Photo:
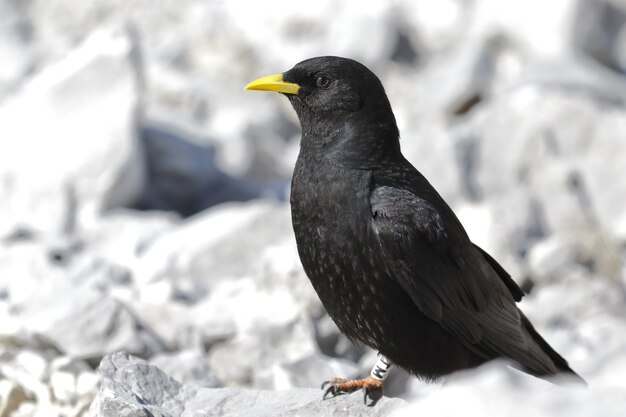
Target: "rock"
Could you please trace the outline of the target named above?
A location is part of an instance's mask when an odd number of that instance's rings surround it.
[[[81,234],[84,244],[95,257],[103,263],[118,265],[133,270],[140,256],[159,236],[168,232],[175,228],[180,221],[179,216],[173,213],[157,212],[140,212],[129,209],[120,208],[109,211],[103,216],[91,227],[82,229]],[[133,276],[128,276],[129,280],[133,280]]]
[[[235,178],[223,172],[216,164],[214,146],[203,146],[196,144],[207,141],[188,139],[190,134],[174,127],[152,123],[142,127],[142,138],[147,157],[148,181],[146,195],[141,205],[142,209],[157,210],[174,210],[186,217],[217,204],[230,201],[245,201],[267,194],[261,186],[243,178]]]
[[[626,347],[626,309],[624,305],[625,293],[623,287],[619,284],[579,270],[553,283],[540,282],[523,301],[521,307],[539,332],[557,351],[569,361],[570,365],[594,386],[594,380],[603,381],[601,375],[611,373],[611,365],[620,363],[621,353]]]
[[[255,283],[260,289],[272,292],[276,291],[282,293],[286,288],[294,301],[304,312],[307,316],[318,317],[325,313],[318,296],[302,268],[293,234],[290,230],[285,232],[287,236],[283,235],[281,239],[275,239],[265,247],[260,256],[261,263],[257,270],[259,276],[255,279]]]
[[[26,397],[18,407],[28,407],[26,399],[31,400],[35,400],[38,404],[47,405],[51,403],[51,391],[47,384],[49,368],[49,361],[53,353],[49,351],[45,352],[38,351],[27,347],[20,350],[10,349],[2,355],[0,363],[0,375],[4,378],[17,384]]]
[[[387,3],[375,5],[366,10],[348,5],[337,7],[332,1],[321,1],[316,8],[306,15],[301,15],[301,10],[292,3],[282,0],[273,3],[274,7],[280,8],[281,12],[280,16],[262,7],[252,7],[244,2],[234,2],[228,3],[227,11],[230,18],[237,17],[232,23],[243,36],[243,40],[252,51],[261,51],[264,45],[282,42],[282,52],[269,51],[256,58],[262,60],[265,64],[274,63],[285,70],[296,62],[310,57],[329,54],[343,56],[348,54],[362,61],[376,62],[380,56],[384,56],[394,43],[396,34],[393,26],[388,24],[392,5]],[[337,20],[329,21],[324,18],[332,13]]]
[[[155,333],[140,322],[131,307],[121,301],[105,296],[100,292],[92,289],[55,283],[40,287],[36,293],[32,294],[31,303],[20,306],[19,313],[23,331],[40,335],[63,353],[79,358],[98,360],[108,352],[120,349],[126,349],[139,355],[149,355],[162,349],[165,344]]]
[[[26,401],[26,396],[21,386],[12,381],[3,379],[4,380],[0,380],[0,417],[9,417],[13,412],[19,408],[22,402]]]
[[[62,356],[55,359],[51,362],[48,380],[55,402],[68,406],[78,406],[86,400],[91,402],[97,390],[99,382],[99,377],[92,369],[87,362],[66,356]]]
[[[213,388],[219,387],[221,384],[210,368],[208,359],[205,355],[198,351],[194,350],[183,350],[175,353],[161,353],[156,355],[150,359],[149,363],[157,367],[170,376],[183,384],[187,384],[196,385],[200,387]]]
[[[471,184],[476,199],[486,201],[492,219],[497,219],[491,232],[492,246],[523,257],[532,244],[552,233],[568,233],[600,227],[615,238],[622,239],[614,234],[625,213],[616,207],[626,206],[626,201],[620,202],[620,196],[626,195],[624,184],[612,180],[624,175],[624,165],[618,162],[618,155],[626,154],[616,133],[626,121],[626,111],[618,106],[599,101],[574,90],[565,91],[540,85],[524,85],[509,94],[495,99],[471,115],[463,129],[459,129],[460,141],[466,145],[463,158],[474,161],[466,167],[465,184]]]
[[[322,382],[334,377],[355,378],[360,378],[357,365],[348,360],[328,357],[324,355],[314,354],[292,362],[279,362],[267,369],[260,369],[255,380],[257,386],[277,390],[282,390],[294,388],[309,388],[321,386]]]
[[[494,0],[479,0],[473,4],[468,14],[469,18],[461,39],[474,38],[494,34],[500,34],[518,45],[528,54],[539,59],[554,57],[560,58],[572,54],[575,43],[575,33],[579,26],[575,18],[578,9],[586,0],[552,2],[548,5],[539,0],[531,0],[524,3],[507,4]]]
[[[91,416],[116,416],[125,417],[151,415],[159,416],[174,415],[181,415],[185,408],[185,403],[191,399],[197,390],[197,387],[187,387],[168,376],[156,367],[148,364],[144,361],[133,357],[124,352],[121,352],[105,356],[100,364],[99,369],[102,379],[100,391],[91,406],[89,411]]]
[[[137,279],[142,284],[170,276],[174,283],[178,280],[188,280],[192,283],[188,296],[196,300],[222,280],[245,277],[252,271],[258,270],[260,254],[270,244],[284,238],[291,229],[289,213],[286,205],[271,201],[260,200],[248,203],[232,203],[219,206],[187,219],[175,230],[159,237],[140,257],[137,269]]]
[[[318,389],[298,389],[277,391],[261,390],[241,390],[229,388],[211,390],[206,389],[199,391],[196,395],[188,404],[187,408],[181,417],[190,417],[195,415],[206,416],[244,416],[253,415],[261,417],[284,417],[297,415],[304,417],[345,415],[358,417],[375,416],[390,416],[407,405],[403,400],[384,397],[373,407],[366,406],[363,402],[363,394],[359,392],[325,401],[321,400],[322,392]]]
[[[139,321],[156,334],[164,343],[163,348],[168,351],[191,348],[209,347],[229,339],[235,335],[236,331],[232,317],[219,315],[215,316],[208,314],[198,307],[203,304],[198,302],[198,306],[193,306],[182,303],[177,300],[167,300],[167,302],[157,304],[142,302],[133,302],[133,309],[137,315]]]
[[[11,142],[0,154],[0,189],[3,196],[1,204],[0,236],[4,235],[20,224],[27,224],[35,230],[59,233],[72,233],[78,224],[91,221],[103,211],[114,207],[132,204],[140,197],[144,185],[145,169],[136,132],[139,101],[137,54],[132,39],[123,31],[96,33],[64,59],[31,79],[0,106],[0,136]]]
[[[396,3],[393,12],[396,19],[395,24],[400,33],[408,37],[411,46],[417,50],[415,59],[419,64],[421,59],[427,59],[432,56],[455,45],[463,36],[463,32],[468,19],[468,14],[472,12],[474,4],[460,2],[453,0],[446,0],[435,2],[423,0]]]
[[[553,281],[563,279],[572,274],[576,275],[592,273],[611,279],[616,282],[621,282],[621,261],[618,248],[615,243],[604,234],[600,228],[590,228],[567,234],[565,233],[551,235],[531,247],[528,257],[528,271],[531,275],[531,279],[538,282]]]
[[[35,350],[26,348],[21,350],[10,350],[2,355],[2,360],[0,363],[0,375],[7,379],[16,383],[26,391],[31,396],[35,396],[41,401],[46,402],[49,398],[49,393],[44,383],[48,374],[48,361],[50,357],[50,353],[44,354]]]
[[[298,304],[286,290],[273,292],[260,290],[249,282],[242,281],[236,284],[222,285],[222,290],[216,291],[206,304],[207,308],[206,317],[214,317],[209,311],[218,311],[224,316],[233,318],[238,333],[233,338],[212,348],[209,353],[211,366],[220,380],[229,385],[263,387],[262,382],[257,380],[258,375],[275,364],[293,362],[317,353],[313,324],[304,317]]]
[[[528,256],[529,264],[533,280],[545,281],[558,280],[568,273],[574,263],[576,264],[580,253],[580,249],[574,240],[569,240],[563,239],[560,235],[556,235],[539,242],[533,246]]]
[[[414,402],[409,406],[393,415],[399,417],[419,415],[438,416],[462,415],[467,416],[482,416],[494,413],[498,415],[519,415],[548,416],[564,413],[569,416],[621,416],[626,403],[623,393],[623,384],[612,386],[591,386],[587,389],[576,384],[567,384],[558,386],[507,368],[501,363],[496,362],[482,367],[477,370],[464,373],[447,381],[444,388]],[[598,404],[603,404],[601,412],[598,408]]]
[[[33,64],[34,58],[33,52],[29,45],[28,33],[29,27],[29,22],[20,12],[19,7],[9,2],[0,4],[0,50],[4,59],[5,63],[0,70],[0,100],[17,87],[24,76],[29,70]]]
[[[110,355],[104,358],[100,366],[102,385],[98,394],[89,411],[91,417],[123,416],[142,416],[148,414],[156,416],[242,416],[246,415],[265,416],[328,416],[338,414],[356,416],[386,416],[406,405],[402,400],[384,398],[380,400],[376,407],[366,407],[363,403],[361,394],[341,396],[330,401],[322,401],[320,389],[285,390],[281,391],[245,390],[229,388],[213,389],[180,384],[156,367],[122,352]]]
[[[626,46],[626,4],[622,1],[587,1],[581,1],[575,17],[577,30],[573,32],[576,41],[576,45],[580,50],[607,67],[622,73],[626,72],[626,55],[623,51]]]
[[[315,319],[314,321],[316,341],[322,353],[329,356],[342,358],[350,360],[356,363],[364,354],[369,348],[362,345],[353,343],[348,340],[346,336],[342,335],[334,322],[325,311],[320,315],[314,315]]]

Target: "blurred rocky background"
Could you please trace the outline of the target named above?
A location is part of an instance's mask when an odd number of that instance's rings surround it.
[[[625,0],[494,0],[292,1],[0,0],[0,417],[54,416],[225,415],[455,415],[614,416],[626,411],[626,23]],[[329,376],[355,376],[370,371],[376,352],[349,344],[326,315],[301,268],[292,235],[287,199],[289,179],[298,150],[299,126],[286,100],[278,95],[242,91],[245,83],[261,75],[285,71],[302,59],[319,55],[342,55],[360,60],[376,72],[386,87],[400,126],[404,154],[427,176],[457,212],[473,240],[495,256],[529,294],[521,305],[538,329],[590,384],[590,389],[558,388],[495,363],[430,386],[395,370],[386,387],[388,395],[407,399],[387,399],[374,409],[364,409],[359,394],[321,403],[320,382]]]

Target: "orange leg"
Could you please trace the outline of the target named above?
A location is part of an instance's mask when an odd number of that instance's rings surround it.
[[[358,390],[363,389],[364,393],[364,402],[366,403],[369,396],[372,400],[372,406],[382,397],[382,393],[384,382],[381,380],[375,378],[370,375],[365,378],[361,379],[332,378],[322,384],[322,389],[329,385],[328,389],[325,392],[323,397],[324,401],[328,395],[332,395],[332,397],[357,391]]]
[[[365,378],[361,379],[332,378],[322,384],[322,389],[329,385],[323,396],[324,401],[328,395],[336,396],[353,392],[362,389],[364,392],[364,404],[369,396],[372,400],[369,406],[374,406],[382,396],[383,391],[384,379],[386,378],[391,367],[391,362],[381,355],[379,358],[370,375]]]

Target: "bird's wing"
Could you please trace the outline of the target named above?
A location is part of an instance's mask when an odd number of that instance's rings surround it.
[[[495,269],[492,261],[472,244],[456,218],[446,224],[441,214],[431,204],[408,191],[386,186],[374,188],[370,198],[374,236],[380,246],[380,253],[383,261],[390,273],[410,296],[421,312],[455,336],[471,350],[488,359],[500,356],[511,357],[527,367],[539,371],[553,366],[522,327],[522,319],[514,301],[520,294],[510,290],[511,284],[506,284]]]
[[[521,301],[524,295],[523,291],[513,279],[509,273],[488,253],[478,246],[477,244],[472,245],[475,247],[498,275],[504,283],[509,290],[515,301]]]

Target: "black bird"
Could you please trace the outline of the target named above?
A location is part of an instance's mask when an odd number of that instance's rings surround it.
[[[382,393],[383,381],[392,363],[423,379],[432,380],[461,369],[471,368],[498,357],[511,358],[524,371],[541,378],[564,373],[582,380],[567,363],[538,333],[516,304],[524,293],[499,263],[481,248],[473,244],[455,214],[424,176],[405,159],[400,150],[399,133],[393,112],[381,82],[369,69],[354,60],[337,57],[318,57],[303,61],[285,73],[264,77],[247,84],[246,89],[277,91],[286,94],[297,114],[302,130],[300,149],[291,185],[292,220],[301,262],[324,306],[343,334],[353,341],[360,341],[380,352],[380,358],[369,377],[359,380],[332,378],[324,397],[362,389],[376,401]]]

